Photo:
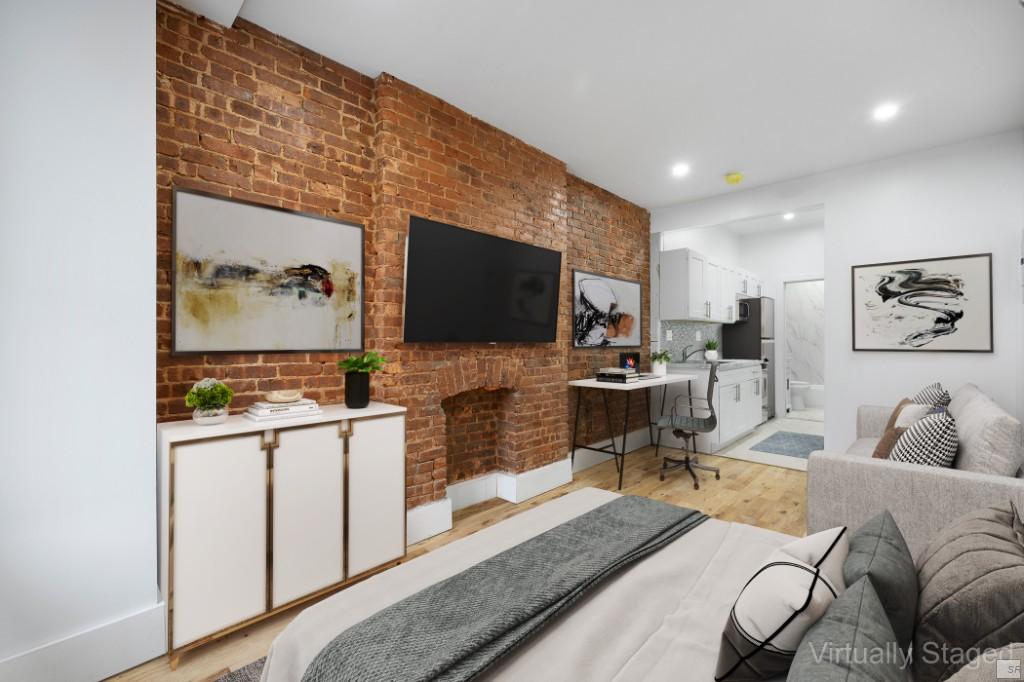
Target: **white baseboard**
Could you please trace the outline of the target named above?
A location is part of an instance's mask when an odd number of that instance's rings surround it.
[[[496,473],[492,472],[472,479],[460,481],[447,486],[446,496],[451,502],[453,512],[497,497]]]
[[[496,478],[497,497],[501,498],[514,503],[519,503],[572,481],[572,468],[570,460],[566,458],[532,470],[517,474],[499,472],[495,474]]]
[[[575,452],[572,468],[572,472],[578,472],[614,458],[611,453],[602,453],[577,448]],[[650,445],[650,434],[648,429],[642,428],[627,433],[626,440],[626,453]],[[590,445],[592,447],[601,447],[609,445],[611,441],[608,439]],[[617,450],[621,445],[622,436],[615,436],[615,443]]]
[[[444,499],[419,506],[407,511],[406,527],[407,545],[411,545],[438,534],[448,531],[453,527],[452,516],[452,503],[450,499]]]
[[[109,677],[166,653],[165,604],[161,602],[133,614],[41,646],[0,661],[0,680],[59,680],[69,682],[92,682]]]

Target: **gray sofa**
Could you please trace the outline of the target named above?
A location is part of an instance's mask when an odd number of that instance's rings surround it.
[[[917,557],[932,537],[954,519],[972,510],[1006,503],[1011,498],[1024,508],[1024,478],[1019,478],[1024,460],[1024,431],[1019,421],[1004,411],[974,385],[968,384],[954,393],[948,410],[957,423],[959,449],[953,468],[932,467],[871,458],[874,448],[884,430],[893,407],[860,406],[857,416],[857,439],[845,453],[818,451],[810,454],[807,473],[807,525],[809,534],[840,525],[857,528],[885,508],[892,513],[906,539],[913,556]]]

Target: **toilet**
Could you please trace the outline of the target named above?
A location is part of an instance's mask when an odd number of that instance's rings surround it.
[[[824,408],[824,386],[796,380],[791,380],[789,384],[790,390],[790,401],[792,410],[803,410],[809,408]]]

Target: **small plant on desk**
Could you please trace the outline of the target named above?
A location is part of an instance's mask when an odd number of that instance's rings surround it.
[[[708,361],[715,361],[719,359],[718,347],[719,345],[718,341],[714,339],[709,339],[705,344],[705,359]]]
[[[652,372],[655,376],[664,376],[667,374],[668,364],[671,360],[671,355],[668,351],[663,350],[651,354]]]

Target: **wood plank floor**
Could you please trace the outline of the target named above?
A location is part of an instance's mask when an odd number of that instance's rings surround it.
[[[713,474],[701,472],[701,490],[694,490],[689,476],[683,469],[670,472],[663,483],[658,478],[659,461],[653,456],[653,448],[644,448],[627,454],[623,493],[645,496],[674,504],[698,509],[716,518],[763,527],[794,535],[803,535],[805,528],[805,472],[721,457],[703,455],[701,461],[721,468],[721,480],[715,481]],[[120,682],[158,681],[177,682],[209,682],[265,655],[272,641],[302,608],[295,608],[184,655],[177,670],[171,671],[164,656],[111,678]],[[595,487],[615,491],[617,476],[614,462],[609,461],[577,473],[573,482],[517,505],[500,500],[492,500],[455,512],[453,530],[410,547],[408,558],[414,558],[512,516],[583,487]]]

